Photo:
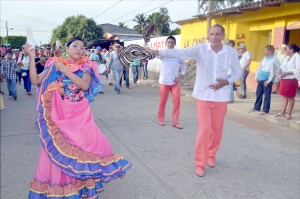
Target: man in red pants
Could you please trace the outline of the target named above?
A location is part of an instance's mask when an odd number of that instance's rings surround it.
[[[186,66],[185,62],[177,58],[165,57],[159,57],[161,60],[161,67],[159,80],[160,86],[160,99],[158,111],[158,124],[162,126],[166,125],[164,124],[165,115],[165,109],[169,93],[171,91],[173,101],[172,124],[173,127],[180,129],[183,127],[178,123],[179,118],[180,108],[180,88],[179,81],[184,77],[186,70]],[[176,42],[176,38],[170,35],[167,39],[167,49],[174,49]],[[181,71],[178,75],[179,68],[181,65]]]
[[[223,45],[222,42],[225,37],[225,28],[217,23],[210,28],[209,43],[206,44],[202,43],[189,48],[182,49],[154,50],[146,49],[146,50],[162,57],[175,57],[183,60],[192,59],[196,60],[197,69],[196,74],[196,79],[193,93],[193,97],[197,99],[198,123],[198,134],[196,139],[195,154],[195,172],[198,176],[203,177],[205,173],[206,166],[215,167],[216,154],[220,145],[223,129],[224,121],[227,109],[227,105],[229,100],[229,84],[231,84],[240,78],[242,74],[241,67],[238,59],[238,55],[235,49],[231,47]],[[229,68],[232,71],[231,76],[228,76],[228,72]]]

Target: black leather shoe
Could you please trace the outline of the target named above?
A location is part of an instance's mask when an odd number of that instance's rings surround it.
[[[241,95],[237,97],[240,99],[246,99],[246,96],[243,96]]]

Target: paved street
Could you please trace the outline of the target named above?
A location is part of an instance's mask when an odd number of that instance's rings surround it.
[[[300,192],[300,134],[297,130],[263,120],[229,111],[226,120],[222,143],[217,158],[217,165],[214,169],[208,168],[203,179],[195,175],[193,170],[195,137],[197,132],[196,109],[195,100],[188,96],[182,96],[180,121],[184,129],[180,130],[171,127],[171,98],[169,98],[166,115],[166,126],[162,127],[156,124],[156,118],[159,95],[159,88],[145,85],[129,90],[123,87],[121,95],[117,95],[112,88],[105,83],[105,94],[97,96],[95,102],[91,104],[95,121],[112,144],[115,153],[120,153],[134,164],[123,180],[118,179],[111,183],[105,185],[105,192],[99,195],[104,199],[197,199],[201,198],[210,199],[234,198],[251,199],[288,199],[299,198]],[[37,162],[39,146],[35,124],[34,96],[26,96],[22,86],[18,85],[18,101],[8,100],[6,85],[2,85],[2,90],[6,92],[4,98],[6,108],[1,111],[1,199],[23,199],[27,198],[29,184],[34,174]]]

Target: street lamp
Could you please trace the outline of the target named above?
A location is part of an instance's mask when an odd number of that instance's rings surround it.
[[[7,37],[6,42],[8,45],[8,25],[6,20],[6,25]]]

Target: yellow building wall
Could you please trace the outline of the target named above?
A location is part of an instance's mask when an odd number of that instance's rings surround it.
[[[201,42],[205,42],[206,29],[206,22],[204,21],[197,21],[189,24],[186,24],[184,29],[181,29],[181,41],[180,46],[183,48],[189,47]],[[201,28],[201,27],[205,27],[205,28]]]
[[[297,3],[292,3],[282,4],[281,6],[275,7],[263,7],[260,9],[256,11],[245,11],[244,13],[235,15],[231,15],[226,18],[228,18],[236,22],[241,22],[239,23],[246,22],[260,20],[270,19],[281,18],[285,18],[288,16],[294,15],[298,15],[299,16],[300,12],[300,4],[299,2]],[[299,21],[299,17],[298,18]]]
[[[286,22],[286,26],[288,27],[292,25],[297,25],[299,28],[300,24],[300,21],[299,14],[295,14],[297,15],[290,15],[285,17]]]
[[[284,4],[278,7],[264,7],[257,11],[248,11],[241,14],[227,16],[225,17],[214,17],[211,22],[212,25],[218,23],[224,26],[226,35],[225,40],[233,39],[236,43],[236,47],[240,44],[245,44],[252,55],[253,59],[250,68],[250,72],[255,72],[260,62],[264,56],[263,51],[265,45],[273,44],[275,36],[274,33],[275,28],[280,27],[299,26],[300,29],[300,3],[287,3],[289,4]],[[207,25],[206,23],[206,19],[200,19],[195,22],[188,22],[181,24],[181,40],[180,47],[183,48],[189,47],[197,44],[205,42]],[[290,42],[300,45],[300,30],[291,30],[290,33]]]
[[[225,23],[224,27],[225,29],[225,34],[226,34],[225,38],[229,40],[231,40],[229,39],[235,40],[237,33],[237,23],[235,23],[230,20],[226,20]]]
[[[224,40],[234,39],[236,44],[236,49],[239,44],[244,44],[247,46],[248,50],[252,56],[252,61],[250,67],[250,74],[249,78],[253,80],[253,73],[256,72],[260,62],[264,56],[263,51],[265,46],[269,44],[273,45],[275,40],[275,44],[282,43],[285,31],[290,29],[289,43],[295,43],[300,46],[300,3],[288,3],[277,7],[264,7],[257,11],[247,11],[241,14],[232,15],[221,17],[223,16],[214,17],[211,21],[211,25],[218,23],[224,26],[226,35]],[[181,40],[180,47],[184,48],[193,46],[199,43],[203,43],[205,42],[207,26],[206,19],[199,19],[196,21],[181,23]],[[282,40],[277,40],[278,38]]]
[[[231,38],[234,39],[237,45],[237,46],[241,44],[246,44],[244,45],[249,46],[249,42],[250,38],[249,40],[250,34],[249,27],[249,23],[237,23],[236,27],[237,29],[236,28],[236,33],[235,37]],[[229,39],[231,39],[230,37]]]

